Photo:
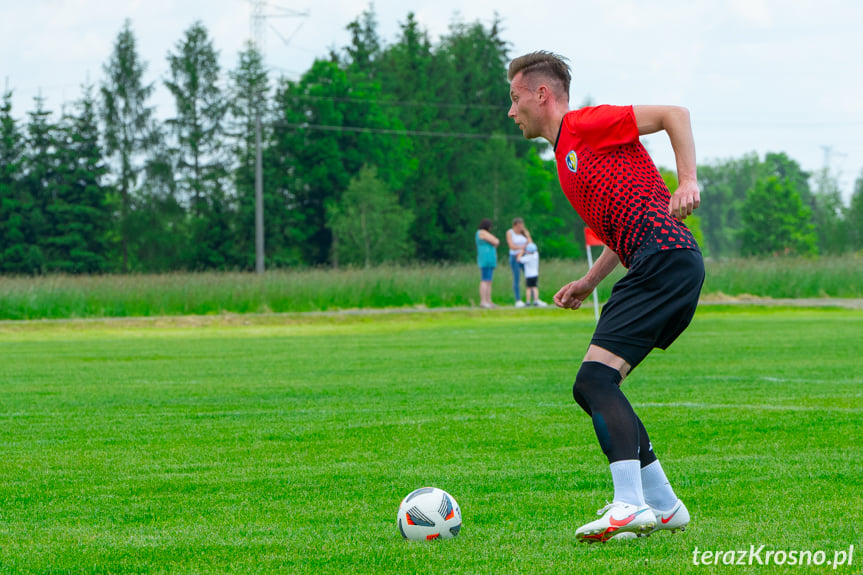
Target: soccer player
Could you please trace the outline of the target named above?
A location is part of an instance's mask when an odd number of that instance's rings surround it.
[[[695,311],[705,274],[701,253],[689,229],[681,222],[701,204],[696,175],[695,150],[688,110],[674,106],[598,106],[569,111],[570,68],[563,57],[542,50],[513,59],[509,68],[511,106],[508,113],[528,139],[543,137],[553,144],[561,187],[574,208],[606,246],[592,269],[585,276],[562,287],[553,298],[557,307],[577,309],[603,279],[620,263],[629,271],[615,286],[607,302],[573,385],[573,398],[592,419],[597,439],[609,462],[614,488],[613,502],[598,511],[600,518],[576,529],[577,540],[590,542],[683,528],[689,521],[689,512],[675,494],[655,454],[644,426],[620,388],[621,381],[655,348],[666,349],[690,323]],[[676,159],[679,187],[672,197],[638,136],[663,130],[668,134]]]

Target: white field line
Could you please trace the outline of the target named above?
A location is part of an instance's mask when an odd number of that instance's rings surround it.
[[[832,412],[855,413],[863,413],[863,407],[839,407],[817,406],[781,405],[749,404],[698,403],[697,402],[644,402],[632,404],[636,407],[684,408],[695,409],[718,410],[723,410],[742,409],[764,411],[812,412],[825,411]]]

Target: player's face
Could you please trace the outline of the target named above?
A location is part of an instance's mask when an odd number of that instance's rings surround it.
[[[532,139],[540,136],[538,123],[536,117],[538,110],[536,98],[536,93],[532,91],[524,80],[523,76],[520,72],[512,79],[510,94],[512,104],[509,110],[508,115],[521,129],[525,138]]]

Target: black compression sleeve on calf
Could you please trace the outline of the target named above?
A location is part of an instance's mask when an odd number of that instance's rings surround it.
[[[639,428],[639,453],[640,467],[644,468],[658,459],[653,450],[652,444],[641,420],[636,416],[637,421]]]
[[[584,362],[577,375],[573,389],[573,396],[582,408],[591,415],[595,431],[601,447],[610,462],[639,459],[639,442],[640,436],[638,418],[619,386],[621,375],[618,370],[598,362]]]

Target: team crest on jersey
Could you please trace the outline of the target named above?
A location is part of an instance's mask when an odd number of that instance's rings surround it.
[[[576,173],[577,169],[578,160],[576,152],[573,150],[567,154],[566,159],[566,164],[568,168],[571,172]]]

